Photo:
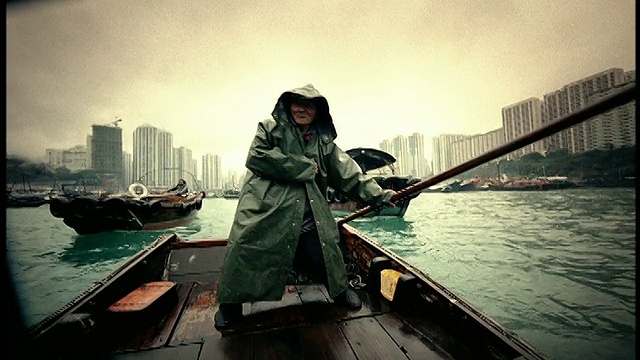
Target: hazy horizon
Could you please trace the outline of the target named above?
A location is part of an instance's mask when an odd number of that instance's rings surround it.
[[[635,1],[506,1],[454,3],[440,1],[346,3],[335,0],[319,3],[305,0],[247,4],[210,1],[173,1],[129,2],[121,0],[33,1],[7,4],[7,154],[38,160],[44,158],[46,148],[65,149],[84,144],[93,124],[108,124],[121,117],[124,151],[131,152],[133,130],[146,123],[173,133],[175,147],[189,147],[200,166],[202,154],[217,154],[228,162],[223,167],[240,170],[259,121],[269,116],[280,93],[311,82],[327,98],[338,133],[337,143],[341,148],[376,147],[380,141],[401,135],[424,134],[428,160],[431,156],[431,138],[441,134],[480,134],[502,127],[501,109],[531,97],[540,97],[572,82],[611,68],[635,71]]]

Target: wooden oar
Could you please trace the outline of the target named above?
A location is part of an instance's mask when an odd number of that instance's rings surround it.
[[[570,114],[551,123],[543,127],[526,134],[506,144],[485,153],[477,157],[434,176],[411,186],[405,188],[399,191],[392,197],[391,201],[395,201],[403,199],[410,195],[467,171],[487,162],[505,155],[511,152],[568,128],[603,113],[630,102],[636,98],[636,90],[635,83],[624,87],[619,91],[585,108]],[[338,221],[339,226],[367,214],[375,209],[375,207],[367,206]]]

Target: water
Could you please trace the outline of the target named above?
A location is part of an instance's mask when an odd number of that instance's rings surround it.
[[[636,301],[635,232],[635,189],[570,189],[544,192],[500,192],[426,193],[413,200],[404,218],[357,219],[349,223],[451,290],[508,329],[513,331],[554,359],[635,359],[635,305]],[[7,209],[7,243],[9,260],[15,275],[28,324],[36,324],[155,240],[162,232],[122,232],[80,236],[49,213],[47,205],[37,208]],[[228,235],[237,200],[206,199],[197,219],[187,226],[170,229],[186,238],[222,238]]]

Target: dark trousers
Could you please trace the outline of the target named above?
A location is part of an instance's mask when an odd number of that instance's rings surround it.
[[[316,282],[326,284],[326,269],[322,250],[318,234],[315,227],[301,234],[299,238],[293,265],[295,270],[306,273]]]

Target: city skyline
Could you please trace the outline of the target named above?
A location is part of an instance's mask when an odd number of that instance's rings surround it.
[[[60,149],[46,148],[45,153],[40,160],[46,163],[50,160],[46,157],[57,156],[59,154],[52,155],[53,152],[65,152],[65,151],[73,153],[78,152],[78,149],[84,148],[88,152],[89,149],[87,144],[77,144],[69,148]],[[222,161],[222,167],[224,171],[244,171],[244,165],[240,168],[234,167],[230,167],[224,164],[225,163],[224,159],[221,155],[212,153],[206,153],[199,157],[193,159],[198,162],[198,167],[202,166],[203,159],[212,156],[220,157]],[[167,134],[170,138],[173,134],[170,130],[158,128],[152,124],[145,123],[141,125],[134,130],[134,134],[144,128],[151,128],[158,132]],[[409,138],[416,135],[423,135],[418,133],[411,134],[399,134],[393,138],[404,137]],[[192,149],[181,145],[173,144],[172,149],[177,150],[184,147],[187,151]],[[124,154],[133,155],[133,149],[123,149],[122,150]],[[391,140],[391,138],[379,140],[379,143]],[[115,127],[115,124],[107,124],[108,127],[110,125]],[[374,146],[374,148],[380,148],[379,144],[378,146]],[[425,157],[425,160],[429,161],[430,160]],[[90,134],[88,138],[92,138]],[[58,159],[59,163],[62,159]],[[89,157],[90,152],[87,153]],[[430,145],[428,144],[424,146]]]
[[[440,134],[429,141],[433,146],[433,157],[428,157],[425,148],[424,136],[419,133],[397,136],[392,139],[384,139],[379,142],[377,148],[388,152],[396,157],[397,161],[395,167],[398,174],[423,177],[443,171],[503,144],[522,134],[512,133],[514,125],[526,133],[541,127],[564,113],[578,110],[589,103],[589,98],[605,96],[616,87],[635,81],[635,70],[625,71],[619,68],[611,68],[571,83],[544,95],[544,99],[532,97],[520,102],[503,107],[503,126],[487,133],[470,135],[456,134]],[[624,115],[624,110],[606,123],[594,123],[586,128],[573,128],[567,131],[578,132],[563,141],[559,138],[533,144],[514,153],[518,156],[534,151],[545,154],[548,150],[548,146],[555,148],[566,148],[572,153],[611,146],[615,147],[634,144],[635,124],[635,110]],[[134,130],[134,134],[143,129],[149,129],[158,134],[165,134],[169,146],[173,146],[171,132],[165,129],[159,129],[150,124],[143,124]],[[52,157],[53,149],[47,149],[48,162],[64,160],[57,155]],[[80,144],[64,151],[76,158]],[[203,177],[205,157],[214,156],[220,161],[221,157],[216,154],[206,154],[202,156]],[[225,171],[243,171],[227,165]],[[108,125],[121,130],[117,125],[121,119]],[[219,161],[216,172],[224,168]],[[198,160],[194,159],[194,169],[198,167]],[[191,149],[186,149],[191,160]],[[523,113],[514,117],[514,111]],[[170,151],[186,148],[179,146]],[[612,126],[614,120],[618,125]],[[564,95],[569,97],[563,101]]]
[[[337,144],[342,148],[377,147],[379,141],[416,132],[430,140],[439,134],[480,134],[501,127],[501,108],[533,96],[539,97],[568,83],[615,66],[627,70],[635,69],[635,2],[631,0],[607,3],[593,0],[577,3],[565,1],[505,2],[453,4],[449,2],[404,3],[378,2],[373,7],[357,3],[300,1],[286,10],[272,4],[237,5],[204,1],[139,4],[126,1],[26,2],[7,5],[7,153],[39,159],[47,148],[70,148],[83,141],[73,140],[78,130],[122,118],[124,149],[131,149],[133,128],[148,122],[173,131],[175,143],[190,148],[198,160],[206,153],[219,154],[227,163],[241,167],[259,121],[269,116],[279,94],[291,88],[312,82],[328,99],[338,132]]]

